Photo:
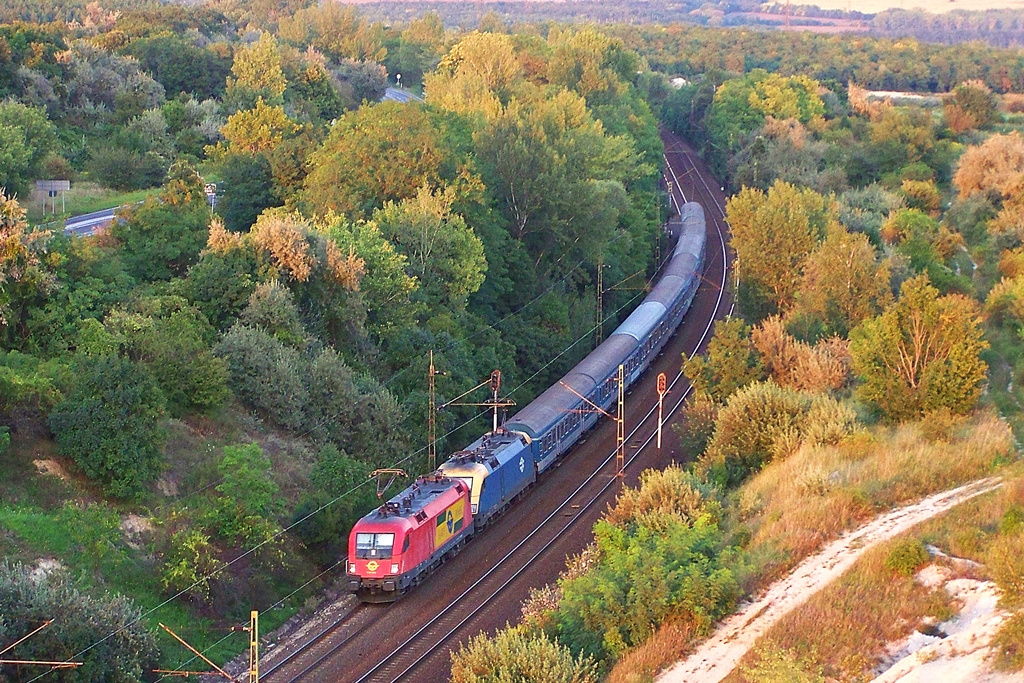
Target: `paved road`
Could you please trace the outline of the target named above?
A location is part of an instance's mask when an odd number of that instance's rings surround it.
[[[393,87],[388,87],[382,100],[391,100],[399,102],[408,102],[413,100],[423,102],[422,98],[409,91]]]
[[[82,237],[91,236],[104,229],[114,220],[115,213],[120,207],[112,208],[72,217],[67,220],[64,229],[64,234],[78,237]]]

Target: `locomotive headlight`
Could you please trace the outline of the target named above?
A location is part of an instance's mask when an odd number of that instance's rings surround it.
[[[353,574],[356,572],[356,564],[354,563],[350,563],[349,566],[349,572]]]
[[[471,504],[471,511],[474,515],[478,513],[478,504]]]
[[[391,573],[395,574],[398,573],[399,569],[399,564],[397,563],[392,563],[391,566]]]

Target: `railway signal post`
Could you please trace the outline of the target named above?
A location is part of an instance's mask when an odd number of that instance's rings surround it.
[[[657,440],[657,448],[660,456],[662,448],[663,412],[663,399],[666,392],[667,394],[667,378],[665,373],[661,372],[657,377],[658,409]]]

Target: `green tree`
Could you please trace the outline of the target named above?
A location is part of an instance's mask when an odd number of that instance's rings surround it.
[[[426,294],[449,305],[460,300],[464,303],[467,297],[477,291],[482,284],[487,266],[483,244],[461,216],[453,212],[452,206],[456,196],[454,188],[434,191],[425,186],[420,188],[415,196],[404,200],[400,203],[388,202],[372,216],[383,235],[406,255],[409,274],[416,277],[422,284]]]
[[[56,129],[43,110],[12,101],[0,101],[0,188],[6,187],[8,193],[25,195],[29,194],[31,181],[40,178],[43,172],[42,162],[56,146],[57,140]]]
[[[741,274],[741,284],[747,304],[759,318],[767,314],[785,311],[793,305],[805,259],[825,236],[827,226],[835,221],[835,207],[831,201],[810,189],[802,189],[778,180],[767,193],[746,187],[727,201],[727,216],[732,229],[732,245],[736,252]]]
[[[716,321],[712,339],[708,345],[707,358],[698,355],[684,360],[683,370],[697,392],[719,402],[724,402],[739,389],[764,377],[764,371],[757,352],[750,340],[751,329],[738,318],[731,318],[724,321]]]
[[[25,211],[17,201],[0,189],[0,348],[9,348],[15,334],[25,335],[24,325],[29,305],[37,296],[49,293],[55,284],[44,255],[49,232],[30,229],[25,218]]]
[[[222,161],[220,169],[221,180],[216,211],[223,219],[227,229],[233,232],[243,232],[248,231],[262,211],[279,204],[274,188],[273,178],[270,165],[264,155],[259,154],[255,155],[229,153]]]
[[[670,615],[689,621],[697,631],[705,631],[728,610],[739,593],[736,578],[719,553],[723,533],[706,515],[689,524],[672,521],[655,531],[642,526],[628,530],[615,527],[604,521],[597,522],[594,531],[600,561],[597,566],[577,577],[559,581],[563,596],[555,616],[558,639],[573,651],[601,659],[620,656],[630,647],[638,645],[653,634],[662,621]]]
[[[856,394],[893,422],[916,417],[928,411],[945,408],[961,414],[969,411],[980,396],[988,367],[979,354],[989,346],[982,338],[978,308],[974,301],[960,295],[941,296],[925,275],[907,280],[902,286],[899,299],[879,316],[864,321],[850,333],[854,372],[862,379]]]
[[[512,627],[506,626],[491,637],[481,633],[452,654],[452,667],[450,681],[454,683],[512,683],[516,681],[529,681],[533,683],[596,683],[598,679],[597,666],[593,659],[582,655],[576,657],[565,647],[541,633],[533,633],[521,626]]]
[[[159,424],[164,412],[164,399],[157,385],[145,370],[130,360],[113,356],[79,358],[75,374],[76,383],[65,399],[55,407],[48,420],[62,454],[72,459],[87,476],[102,483],[111,495],[123,498],[139,495],[159,473],[163,465],[162,448],[165,435]]]
[[[203,188],[202,180],[194,170],[183,162],[177,162],[171,169],[163,190],[158,197],[150,197],[142,205],[126,209],[121,215],[124,221],[115,221],[110,233],[120,241],[127,267],[134,276],[144,280],[166,280],[176,275],[182,275],[196,260],[207,239],[211,213]]]
[[[221,131],[233,152],[252,155],[272,150],[297,131],[298,127],[287,115],[281,106],[270,105],[260,96],[253,107],[238,111],[230,116]]]

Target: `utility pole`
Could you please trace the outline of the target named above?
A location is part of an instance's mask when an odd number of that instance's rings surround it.
[[[487,380],[467,391],[455,399],[444,404],[442,408],[450,406],[485,406],[493,409],[492,432],[497,432],[499,425],[499,409],[505,409],[516,405],[515,401],[509,398],[500,399],[501,377],[501,371],[495,368]],[[491,398],[481,402],[469,402],[461,400],[467,395],[481,388],[488,384],[492,393]]]
[[[258,661],[259,657],[258,648],[259,639],[258,626],[258,611],[252,610],[250,616],[250,625],[248,629],[249,635],[249,657],[250,661],[249,676],[249,683],[259,683],[259,670]]]
[[[625,456],[624,417],[624,366],[620,364],[618,370],[618,407],[617,426],[616,451],[617,475],[621,482],[624,478]]]
[[[667,391],[667,379],[666,375],[663,371],[657,377],[658,407],[657,442],[657,448],[660,456],[662,448],[663,410],[663,400],[664,396]]]
[[[436,468],[436,416],[437,408],[436,403],[435,376],[440,375],[445,375],[446,373],[435,369],[433,358],[433,350],[431,349],[429,353],[428,390],[428,472],[434,472]]]
[[[603,340],[603,273],[604,267],[603,254],[598,257],[597,270],[596,312],[596,326],[595,347],[601,344]]]

